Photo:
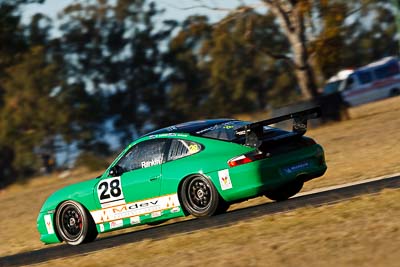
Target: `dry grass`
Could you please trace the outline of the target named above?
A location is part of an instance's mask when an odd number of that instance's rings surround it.
[[[24,251],[29,251],[33,249],[43,248],[43,244],[39,240],[39,235],[36,229],[36,219],[40,209],[44,201],[53,191],[66,185],[96,176],[97,174],[87,172],[83,170],[76,170],[71,173],[71,177],[79,177],[77,178],[59,178],[57,174],[49,176],[33,179],[24,184],[16,184],[11,186],[5,190],[0,191],[0,201],[1,205],[0,214],[0,236],[1,240],[0,245],[0,256],[13,254]]]
[[[147,240],[93,253],[88,255],[50,261],[38,266],[79,266],[83,267],[96,266],[300,266],[398,266],[400,243],[400,227],[398,218],[400,218],[400,190],[387,190],[378,195],[365,196],[338,204],[313,208],[305,208],[286,213],[266,216],[242,222],[226,227],[195,232],[183,235],[177,235],[161,240]]]
[[[306,190],[318,187],[343,183],[391,173],[400,172],[400,97],[398,97],[351,109],[351,120],[310,130],[309,134],[325,147],[328,166],[328,171],[324,177],[308,182],[305,187]],[[24,251],[43,248],[43,244],[39,240],[39,235],[36,230],[36,217],[41,206],[47,196],[57,189],[68,184],[96,176],[99,173],[88,173],[81,170],[75,170],[65,178],[60,178],[56,175],[34,179],[24,184],[14,185],[0,192],[0,225],[0,256],[9,255]],[[222,255],[228,254],[232,259],[239,255],[248,255],[242,259],[262,259],[269,252],[271,259],[284,261],[283,255],[287,256],[286,262],[291,263],[290,252],[280,251],[282,247],[294,251],[303,250],[312,251],[314,244],[303,245],[307,240],[302,239],[293,232],[291,236],[284,233],[279,233],[287,243],[293,242],[296,246],[286,245],[280,246],[278,232],[266,232],[262,235],[254,233],[245,237],[254,242],[261,242],[267,249],[263,255],[259,255],[257,248],[253,247],[254,251],[249,250],[246,245],[239,249],[233,243],[232,235],[225,229],[211,230],[214,234],[219,231],[227,235],[226,244],[222,239],[219,247],[210,244],[210,248],[200,242],[201,251],[208,251],[211,247],[215,250],[220,250]],[[163,246],[174,251],[162,257],[171,258],[165,262],[177,261],[182,256],[198,258],[196,251],[183,251],[183,245],[176,245],[181,250],[170,248],[169,241],[158,241]],[[319,245],[328,247],[322,249],[329,251],[331,244],[346,243],[347,237],[339,233],[336,237],[331,236],[332,241]],[[313,227],[323,230],[325,220],[315,215],[312,220]],[[151,249],[154,242],[149,241],[134,245],[145,251],[150,250],[149,255],[153,255]],[[264,197],[236,205],[232,208],[241,207],[267,201]],[[199,239],[204,239],[206,243],[212,237],[208,232],[192,234]],[[247,223],[240,227],[255,231],[260,229],[251,227]],[[286,215],[278,215],[282,217],[273,216],[274,220],[285,221]],[[368,213],[365,217],[367,221],[374,220],[375,215]],[[332,225],[332,232],[341,231],[340,225]],[[185,237],[176,237],[185,245]],[[360,235],[366,235],[365,228],[361,228]],[[366,251],[377,247],[371,243]],[[268,223],[270,219],[264,218],[261,224]],[[271,244],[278,244],[277,248],[273,249]],[[272,237],[276,237],[274,242],[268,241]],[[302,224],[301,219],[296,219],[297,223]],[[297,216],[299,212],[294,212],[292,216]],[[231,246],[236,247],[236,251],[229,248]],[[243,239],[241,244],[248,244]],[[274,230],[275,226],[267,226]],[[373,204],[370,200],[366,205]],[[312,260],[309,254],[307,259]],[[255,241],[256,237],[261,240]],[[207,257],[204,261],[209,262]]]
[[[327,173],[320,179],[313,180],[306,184],[305,189],[309,189],[329,185],[334,185],[374,177],[387,174],[400,172],[400,97],[397,97],[354,108],[350,110],[350,115],[351,119],[340,123],[325,126],[309,131],[308,135],[316,139],[325,149],[328,168]]]

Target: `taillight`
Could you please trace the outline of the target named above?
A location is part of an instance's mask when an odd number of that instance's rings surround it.
[[[244,164],[252,162],[252,159],[248,157],[245,155],[241,155],[241,156],[233,158],[232,159],[228,161],[228,165],[231,167],[233,167]]]
[[[262,152],[256,150],[252,152],[235,157],[229,160],[228,163],[229,167],[233,167],[245,164],[259,160],[265,158],[265,157]]]

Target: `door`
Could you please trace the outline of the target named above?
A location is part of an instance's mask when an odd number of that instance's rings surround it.
[[[158,211],[163,209],[162,202],[159,197],[160,193],[161,177],[161,165],[165,159],[165,152],[167,141],[166,139],[155,139],[138,143],[125,153],[116,165],[118,172],[114,177],[110,177],[100,180],[97,186],[97,196],[101,209],[91,212],[96,223],[113,222],[110,228],[122,227],[123,223],[121,219],[131,217],[131,224],[140,221],[138,216]]]
[[[164,154],[166,142],[166,139],[155,139],[142,142],[131,148],[120,161],[118,164],[124,171],[120,178],[126,203],[130,203],[158,197],[160,193],[161,179],[161,165],[164,161]]]

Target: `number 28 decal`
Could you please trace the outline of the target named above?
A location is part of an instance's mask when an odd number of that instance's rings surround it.
[[[102,207],[102,208],[119,204],[121,204],[125,203],[123,192],[122,190],[120,177],[114,177],[112,178],[101,180],[97,187],[97,192],[98,198]]]

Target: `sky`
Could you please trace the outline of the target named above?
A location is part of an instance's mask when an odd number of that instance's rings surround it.
[[[209,16],[211,22],[215,22],[220,20],[229,12],[220,10],[216,11],[201,7],[193,8],[200,5],[201,3],[208,6],[224,9],[231,9],[236,7],[242,3],[253,5],[260,3],[260,0],[204,0],[200,1],[192,0],[154,0],[159,8],[164,8],[165,10],[164,18],[169,19],[182,20],[191,15],[198,14]],[[44,13],[54,20],[54,21],[57,26],[57,16],[62,10],[65,7],[69,4],[75,2],[83,2],[85,1],[73,0],[47,0],[42,4],[31,4],[26,6],[23,11],[23,22],[28,23],[31,16],[37,13]],[[57,30],[53,34],[57,35]]]

